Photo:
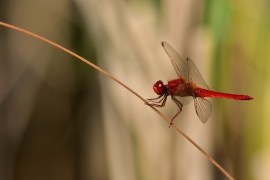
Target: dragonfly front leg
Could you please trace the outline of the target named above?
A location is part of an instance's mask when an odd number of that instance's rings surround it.
[[[175,115],[171,120],[170,126],[169,127],[173,124],[173,120],[182,112],[182,107],[184,106],[180,103],[182,102],[180,102],[173,96],[171,96],[171,97],[173,101],[174,102],[175,102],[179,109],[177,113]]]
[[[164,95],[161,95],[156,98],[147,99],[147,102],[159,103],[163,101],[165,97]]]
[[[168,95],[169,94],[164,94],[156,98],[148,99],[147,100],[147,105],[154,107],[163,107],[165,106]],[[159,101],[156,101],[157,100]]]

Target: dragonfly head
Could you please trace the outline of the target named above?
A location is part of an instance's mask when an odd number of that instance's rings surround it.
[[[162,95],[166,92],[166,88],[161,80],[157,81],[153,86],[153,90],[154,90],[156,94],[161,95]]]

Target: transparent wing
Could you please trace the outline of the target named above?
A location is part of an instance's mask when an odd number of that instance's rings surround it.
[[[210,102],[204,98],[196,97],[198,98],[194,98],[194,104],[196,112],[198,116],[202,123],[205,123],[207,121],[211,114],[212,110],[212,106]]]
[[[187,81],[188,79],[188,67],[187,62],[183,60],[180,56],[168,43],[163,41],[162,44],[163,47],[165,51],[169,57],[176,72],[179,77],[182,78]]]
[[[180,102],[181,102],[182,105],[186,105],[190,103],[193,99],[193,97],[191,96],[182,97],[178,96],[173,96]]]
[[[189,71],[188,75],[189,75],[188,81],[190,82],[194,82],[195,84],[201,88],[205,89],[209,89],[208,85],[206,83],[202,77],[198,69],[194,63],[191,59],[187,58],[188,69]]]

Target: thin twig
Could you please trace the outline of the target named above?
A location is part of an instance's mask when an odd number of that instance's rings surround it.
[[[143,102],[147,104],[147,101],[134,91],[130,88],[114,77],[105,71],[94,64],[88,61],[84,58],[61,46],[53,42],[38,35],[33,33],[17,27],[0,21],[0,25],[10,28],[29,35],[48,43],[66,52],[82,61],[90,66],[91,66],[100,72],[113,80],[125,88],[136,96],[143,101]],[[174,124],[171,125],[183,136],[191,143],[209,159],[219,170],[223,172],[225,176],[227,176],[230,180],[234,180],[234,178],[225,170],[209,155],[198,145],[182,131]],[[148,107],[150,107],[155,111],[169,124],[172,122],[159,111],[155,108],[151,106]]]

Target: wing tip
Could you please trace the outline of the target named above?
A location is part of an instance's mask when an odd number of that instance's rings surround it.
[[[161,44],[164,48],[165,45],[165,43],[164,45],[165,41],[162,41]]]

